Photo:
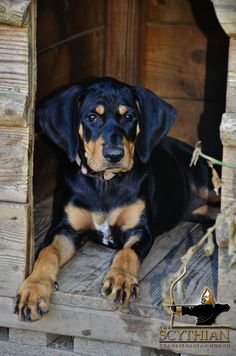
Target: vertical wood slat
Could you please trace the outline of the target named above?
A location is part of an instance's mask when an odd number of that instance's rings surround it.
[[[32,234],[33,221],[31,212],[33,207],[32,182],[33,169],[32,168],[34,128],[34,114],[36,83],[36,42],[35,38],[36,0],[31,0],[30,6],[24,27],[19,27],[0,25],[0,37],[1,41],[0,48],[0,141],[0,203],[1,207],[0,218],[0,290],[1,296],[15,296],[19,286],[30,270],[33,253]]]
[[[0,203],[0,295],[9,296],[15,296],[18,287],[25,277],[27,267],[26,264],[27,247],[28,225],[28,213],[29,213],[27,205],[22,204]],[[1,326],[1,319],[0,324]]]
[[[107,32],[106,55],[105,71],[107,76],[112,76],[120,80],[126,81],[130,84],[135,84],[139,79],[140,54],[141,36],[141,24],[142,20],[141,9],[141,2],[138,0],[109,0],[107,3]]]

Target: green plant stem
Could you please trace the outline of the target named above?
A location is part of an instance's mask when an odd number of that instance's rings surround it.
[[[210,161],[214,164],[215,164],[229,168],[234,169],[236,169],[236,165],[235,164],[225,163],[214,158],[204,154],[201,151],[199,155],[203,158],[204,158],[209,161]]]

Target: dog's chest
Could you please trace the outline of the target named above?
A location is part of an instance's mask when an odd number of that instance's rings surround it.
[[[98,222],[93,221],[95,222],[94,223],[96,230],[102,234],[102,243],[106,245],[108,245],[111,243],[113,243],[113,239],[110,226],[109,223],[110,223],[109,220],[108,216],[104,216],[104,218],[102,221]]]

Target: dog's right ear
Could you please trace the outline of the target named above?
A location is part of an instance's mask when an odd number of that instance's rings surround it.
[[[66,153],[71,162],[75,161],[79,147],[79,141],[77,132],[77,128],[79,125],[77,115],[78,102],[83,88],[80,86],[73,86],[68,89],[64,90],[53,97],[39,104],[36,108],[36,118],[43,132],[58,146]]]

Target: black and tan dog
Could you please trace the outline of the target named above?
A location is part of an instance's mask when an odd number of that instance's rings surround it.
[[[87,86],[73,86],[40,105],[37,111],[37,115],[41,128],[48,137],[63,150],[67,157],[64,167],[64,178],[65,190],[63,210],[59,223],[55,226],[50,240],[46,242],[37,259],[32,273],[22,284],[17,295],[15,311],[22,320],[36,320],[48,311],[50,301],[59,270],[73,255],[84,239],[88,238],[119,250],[103,282],[102,293],[119,304],[127,304],[130,298],[138,294],[138,273],[140,265],[152,246],[155,236],[172,227],[183,218],[188,218],[207,213],[207,202],[209,197],[214,199],[214,192],[209,189],[209,168],[201,160],[195,168],[189,168],[192,151],[191,147],[174,139],[165,137],[175,120],[176,110],[150,91],[140,86],[133,87],[111,78],[103,78]]]

